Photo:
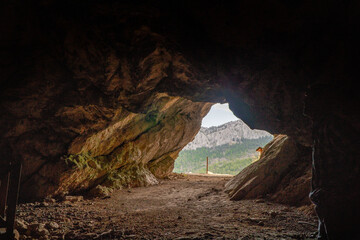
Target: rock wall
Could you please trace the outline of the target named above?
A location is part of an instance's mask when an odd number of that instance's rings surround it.
[[[311,149],[298,146],[294,140],[285,135],[277,135],[272,141],[265,146],[259,160],[244,169],[237,175],[228,182],[225,186],[225,190],[229,195],[232,200],[236,200],[256,198],[269,198],[274,201],[299,206],[306,204],[310,204],[309,198],[311,174],[310,175],[311,163],[309,154]]]
[[[165,94],[157,94],[150,108],[144,113],[133,113],[121,107],[111,108],[99,105],[75,106],[60,107],[47,126],[39,119],[32,118],[30,123],[28,119],[20,120],[6,135],[10,140],[16,137],[17,141],[12,143],[11,147],[22,150],[17,153],[18,157],[23,159],[23,181],[21,189],[21,196],[28,200],[44,197],[48,195],[61,195],[85,190],[100,184],[113,187],[132,186],[140,186],[158,183],[155,177],[164,177],[172,171],[174,161],[180,151],[196,134],[200,127],[202,118],[210,108],[211,104],[205,103],[196,103],[177,97],[171,97]]]

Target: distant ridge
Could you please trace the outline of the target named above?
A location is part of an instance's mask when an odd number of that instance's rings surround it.
[[[183,150],[194,150],[198,148],[205,147],[210,148],[226,144],[232,145],[231,144],[241,143],[245,139],[259,139],[259,138],[272,136],[271,134],[265,131],[261,130],[253,130],[248,127],[241,119],[236,121],[232,121],[222,125],[208,128],[202,127],[199,132],[195,137],[193,141],[188,144]]]

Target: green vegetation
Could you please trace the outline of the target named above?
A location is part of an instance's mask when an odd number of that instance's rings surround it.
[[[115,166],[123,161],[122,154],[118,154],[111,156],[100,156],[94,157],[88,152],[85,153],[75,154],[71,154],[64,157],[64,161],[68,166],[72,167],[73,170],[83,172],[82,176],[77,179],[80,181],[84,181],[85,179],[94,180],[101,177],[103,185],[107,187],[120,189],[125,186],[140,186],[144,182],[146,182],[146,176],[151,173],[142,166],[127,164],[129,165]],[[116,161],[113,161],[115,157]]]
[[[100,156],[94,157],[88,152],[84,153],[76,154],[72,154],[65,156],[64,157],[65,163],[70,166],[73,166],[73,169],[77,170],[77,169],[81,170],[83,169],[90,168],[98,170],[107,169],[109,166],[107,158],[104,156]]]
[[[231,174],[235,175],[258,158],[256,150],[260,145],[262,147],[272,140],[272,137],[265,137],[257,139],[243,139],[241,143],[230,145],[227,144],[210,148],[199,148],[195,150],[182,150],[175,162],[174,172],[181,173],[187,172],[198,173],[205,173],[206,169],[206,157],[209,157],[209,171],[213,173]]]
[[[242,170],[253,162],[257,160],[257,156],[254,156],[250,158],[236,159],[228,161],[224,161],[215,163],[216,164],[210,164],[209,162],[209,171],[213,173],[222,174],[228,174],[235,175],[239,173]],[[197,170],[196,169],[196,173],[206,173],[206,167],[203,167]]]

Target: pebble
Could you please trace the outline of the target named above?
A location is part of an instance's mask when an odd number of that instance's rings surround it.
[[[47,198],[43,201],[45,202],[50,203],[56,203],[56,200],[53,198]]]
[[[14,240],[19,240],[20,239],[20,235],[18,231],[16,230],[14,230],[13,234],[14,232]]]
[[[50,229],[56,229],[60,228],[59,224],[58,224],[55,222],[50,222],[46,224],[46,227]]]
[[[41,203],[41,206],[44,207],[48,207],[50,204],[49,203],[44,201],[44,202]]]
[[[45,224],[41,223],[33,223],[29,225],[28,224],[28,229],[26,233],[26,235],[33,236],[41,237],[46,236],[50,234],[48,230],[45,228]]]
[[[28,227],[27,225],[29,225],[26,222],[18,218],[15,221],[15,228],[21,233],[25,233],[27,231]]]
[[[66,201],[74,203],[75,202],[79,202],[84,200],[83,196],[65,196],[64,198],[64,202],[66,202]]]

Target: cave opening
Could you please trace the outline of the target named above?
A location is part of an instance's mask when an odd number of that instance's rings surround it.
[[[202,119],[201,128],[192,141],[187,144],[180,152],[175,161],[173,172],[177,173],[198,174],[221,174],[236,175],[243,169],[260,158],[260,155],[257,149],[261,149],[274,138],[272,135],[266,131],[251,129],[240,119],[236,117],[230,109],[228,103],[220,104],[218,103],[213,105],[207,115]]]

